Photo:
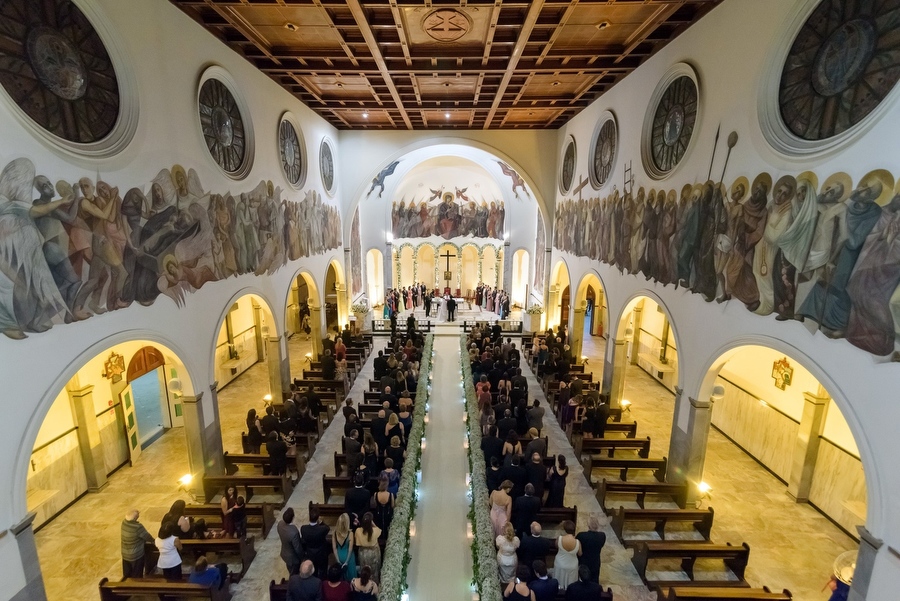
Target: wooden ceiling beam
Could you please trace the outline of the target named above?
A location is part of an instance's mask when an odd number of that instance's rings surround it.
[[[544,0],[536,0],[530,4],[527,14],[520,31],[518,40],[514,49],[506,69],[498,91],[493,100],[492,106],[485,121],[484,129],[488,129],[499,105],[504,95],[509,82],[517,68],[518,62],[525,45],[531,34],[534,25],[539,15],[544,4]]]
[[[369,46],[370,52],[375,60],[382,77],[387,85],[393,99],[399,109],[400,109],[402,118],[408,129],[412,129],[412,124],[408,115],[400,100],[399,96],[395,87],[388,68],[370,28],[368,26],[365,13],[359,0],[348,0],[347,3],[359,27]]]
[[[268,58],[278,63],[278,59],[269,51],[267,42],[263,36],[248,22],[239,14],[231,9],[220,6],[212,0],[205,0],[205,5],[213,10],[222,18],[249,40]]]
[[[563,29],[574,11],[580,0],[571,0],[565,10],[559,21],[554,27],[550,36],[550,38],[544,46],[537,59],[537,64],[541,64],[547,56],[554,44],[558,39],[561,34]]]
[[[685,3],[685,0],[676,0],[667,4],[660,5],[632,34],[625,42],[625,48],[620,57],[616,59],[617,64],[623,60],[639,45],[649,36],[658,25],[664,22]]]

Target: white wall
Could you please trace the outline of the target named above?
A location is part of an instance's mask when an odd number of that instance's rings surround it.
[[[781,39],[794,33],[787,28],[799,11],[815,0],[788,2],[781,0],[733,0],[724,2],[561,129],[557,141],[559,150],[569,134],[576,138],[579,155],[574,179],[586,177],[591,136],[603,111],[613,110],[619,123],[619,159],[610,183],[597,194],[606,196],[614,183],[621,188],[624,165],[633,165],[636,186],[659,188],[660,183],[652,181],[641,166],[640,137],[647,104],[660,78],[671,65],[685,60],[695,67],[700,81],[701,110],[692,145],[681,164],[661,185],[678,190],[684,184],[706,179],[716,130],[721,125],[722,132],[713,173],[721,173],[725,153],[723,141],[733,129],[740,137],[731,155],[726,181],[767,171],[776,179],[781,174],[813,169],[821,182],[833,172],[847,171],[856,183],[862,175],[878,167],[900,173],[896,144],[900,127],[900,106],[894,101],[877,125],[859,137],[853,144],[812,161],[787,158],[776,153],[761,136],[757,108],[763,75],[782,66],[774,64],[769,50]],[[644,276],[624,276],[610,266],[555,251],[552,264],[565,257],[574,282],[593,268],[601,277],[607,294],[612,324],[633,297],[649,293],[667,307],[679,337],[679,383],[691,398],[709,397],[714,381],[709,368],[719,366],[722,353],[745,344],[759,344],[802,361],[835,399],[859,447],[868,486],[866,528],[889,545],[900,549],[900,476],[892,464],[897,452],[896,424],[900,422],[900,409],[892,392],[900,388],[900,366],[883,362],[843,340],[831,340],[797,322],[777,322],[773,316],[762,317],[750,313],[740,303],[709,304],[687,290],[645,281]],[[872,584],[873,590],[886,590],[886,582],[900,580],[900,565],[895,561],[878,561]],[[687,408],[674,419],[683,431],[687,426]],[[837,429],[832,423],[829,434]]]

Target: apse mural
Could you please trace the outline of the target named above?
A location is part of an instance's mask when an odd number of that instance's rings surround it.
[[[341,245],[340,215],[336,209],[324,203],[317,192],[309,190],[301,202],[283,200],[281,189],[262,181],[253,190],[239,194],[205,192],[195,171],[177,165],[163,170],[145,187],[131,187],[121,196],[119,188],[98,178],[84,177],[73,183],[36,174],[36,166],[27,158],[18,158],[7,164],[0,175],[0,328],[10,339],[26,338],[26,332],[44,332],[57,323],[77,321],[136,303],[151,305],[161,293],[183,306],[186,295],[208,282],[248,273],[271,274],[288,261],[323,253]]]
[[[351,267],[351,295],[354,297],[362,292],[361,237],[360,239],[359,207],[355,210],[351,225],[350,243]]]
[[[468,192],[468,188],[454,188],[453,192],[441,189],[430,189],[430,193],[420,201],[412,200],[407,204],[405,200],[392,203],[392,231],[394,238],[425,238],[433,236],[440,236],[448,240],[455,237],[470,237],[502,239],[505,219],[505,206],[501,200],[487,200],[481,197],[476,201],[474,194]]]
[[[680,191],[637,188],[636,194],[614,192],[608,197],[559,203],[556,214],[554,245],[557,249],[610,264],[625,272],[667,285],[686,287],[709,302],[741,301],[748,310],[763,315],[775,313],[778,320],[810,320],[828,337],[845,339],[863,350],[900,360],[900,241],[900,185],[895,191],[893,175],[883,169],[867,173],[854,188],[850,176],[842,172],[829,176],[820,188],[815,174],[785,175],[774,182],[768,173],[757,174],[752,183],[745,177],[738,177],[729,188],[709,182],[684,186]]]

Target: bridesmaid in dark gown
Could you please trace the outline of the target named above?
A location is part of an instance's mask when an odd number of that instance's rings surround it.
[[[544,507],[553,507],[558,508],[564,506],[564,500],[568,470],[566,463],[565,457],[561,455],[556,455],[557,463],[549,470],[548,483],[548,496]]]

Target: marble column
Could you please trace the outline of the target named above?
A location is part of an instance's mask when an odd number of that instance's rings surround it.
[[[282,336],[266,336],[267,361],[269,380],[269,391],[274,402],[280,402],[283,398],[283,394],[285,390],[289,390],[289,385],[287,388],[283,387],[282,372]]]
[[[43,582],[32,524],[36,514],[30,511],[23,520],[11,527],[10,531],[15,538],[25,575],[26,585],[16,594],[10,597],[11,601],[46,601],[47,597]]]
[[[604,302],[604,293],[602,289],[598,289],[596,293],[594,301],[594,305],[592,311],[592,318],[591,335],[597,336],[603,334],[603,313],[602,309]]]
[[[338,283],[336,286],[337,310],[338,314],[338,324],[342,329],[344,324],[348,323],[349,316],[348,289],[346,285]]]
[[[506,234],[502,252],[502,271],[503,275],[501,289],[508,292],[511,296],[512,292],[512,281],[513,259],[510,253],[510,243],[508,238],[508,234]]]
[[[218,382],[214,382],[209,386],[212,411],[212,419],[209,424],[205,427],[203,437],[203,453],[207,475],[221,475],[225,473],[224,466],[224,449],[222,436],[222,432],[217,393]]]
[[[560,293],[558,286],[554,285],[549,287],[547,308],[546,315],[546,324],[544,325],[544,329],[550,328],[552,324],[559,323],[561,316],[561,309],[559,291]]]
[[[552,268],[552,232],[547,238],[548,242],[545,249],[545,255],[543,279],[544,280],[545,306],[548,309],[545,312],[545,324],[549,323],[550,316],[549,312],[552,306],[549,300],[550,288],[550,283]]]
[[[682,388],[676,387],[675,408],[668,459],[669,459],[666,481],[674,483],[689,483],[688,500],[690,502],[696,499],[699,491],[696,486],[702,481],[713,406],[713,399],[703,400],[688,398],[686,407]],[[680,416],[686,411],[686,419]],[[685,425],[686,429],[681,428]]]
[[[582,351],[584,332],[584,326],[586,306],[586,301],[582,301],[579,307],[575,308],[573,312],[570,340],[570,348],[572,355],[576,361],[580,361]]]
[[[68,391],[72,406],[81,456],[83,460],[89,492],[97,492],[101,490],[108,484],[103,449],[103,445],[97,421],[93,398],[94,385],[89,385],[82,388]]]
[[[383,252],[382,269],[382,299],[372,299],[371,302],[374,306],[375,302],[384,303],[384,295],[386,295],[387,291],[393,287],[392,283],[393,265],[393,258],[392,253],[393,247],[392,243],[388,242],[385,245]]]
[[[824,428],[828,405],[831,399],[827,396],[818,396],[812,393],[803,392],[805,401],[797,436],[795,440],[787,492],[790,496],[800,503],[808,501],[809,492],[812,482],[817,460],[821,436]]]
[[[633,325],[632,350],[629,362],[632,365],[637,365],[640,346],[642,315],[642,303],[633,309]]]
[[[317,360],[323,351],[322,338],[322,314],[320,306],[315,306],[309,302],[310,316],[310,321],[311,331],[310,336],[312,343],[313,360]]]
[[[607,363],[604,368],[604,392],[608,392],[610,398],[609,402],[611,408],[618,408],[623,397],[625,376],[627,360],[627,341],[624,339],[615,339],[613,342],[612,355],[611,360],[607,358]]]
[[[207,468],[204,450],[205,442],[205,423],[202,399],[203,393],[201,392],[193,396],[182,396],[184,411],[184,428],[190,473],[193,477],[190,487],[191,495],[198,498],[203,496],[202,478],[206,473]]]
[[[860,545],[856,561],[856,566],[850,592],[848,596],[848,601],[864,601],[867,596],[877,553],[883,544],[882,540],[875,537],[863,526],[857,526],[857,530],[860,537]]]
[[[262,324],[262,309],[260,305],[255,302],[252,302],[253,321],[255,328],[255,339],[257,355],[257,358],[260,362],[265,356],[265,351],[264,338],[266,334]]]

